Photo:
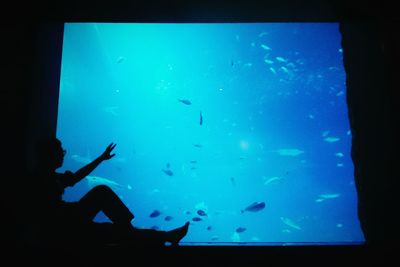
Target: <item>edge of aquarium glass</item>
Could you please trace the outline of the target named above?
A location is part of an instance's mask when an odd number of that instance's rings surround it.
[[[358,246],[363,245],[366,243],[357,241],[351,242],[180,242],[179,245],[182,246],[264,246],[268,247],[277,246]]]

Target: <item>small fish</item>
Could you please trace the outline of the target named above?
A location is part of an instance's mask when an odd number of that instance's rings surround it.
[[[190,163],[195,164],[198,162],[196,160],[192,160],[191,162],[190,160]]]
[[[158,217],[161,213],[160,211],[156,210],[155,210],[148,216],[152,218]]]
[[[332,199],[340,197],[340,194],[338,193],[334,194],[323,194],[319,195],[317,199],[316,198],[315,202],[320,202],[324,201],[328,199]]]
[[[93,159],[88,156],[82,156],[75,154],[71,156],[71,160],[72,159],[77,162],[80,163],[87,164],[93,161]]]
[[[199,122],[201,126],[203,123],[203,118],[201,110],[200,112],[200,122]]]
[[[260,47],[266,50],[269,51],[271,50],[271,48],[264,44],[259,45],[262,46]]]
[[[234,177],[230,177],[230,180],[233,186],[236,186],[235,178]]]
[[[336,137],[328,137],[324,138],[324,142],[325,141],[329,143],[331,143],[336,142],[340,140],[340,138]]]
[[[286,67],[282,66],[281,68],[280,66],[280,70],[284,72],[285,73],[289,73],[289,71]]]
[[[272,60],[264,59],[264,62],[270,65],[272,65],[274,62]]]
[[[330,132],[331,131],[323,131],[322,133],[322,137],[326,137]]]
[[[209,231],[213,230],[212,229],[212,226],[208,226],[207,229]]]
[[[337,198],[341,195],[338,193],[335,193],[331,194],[320,194],[319,197],[323,199],[332,199]]]
[[[192,221],[199,222],[197,221],[202,221],[202,218],[198,217],[194,217],[193,219],[192,217]]]
[[[276,57],[276,60],[280,62],[285,63],[287,60],[281,57]]]
[[[169,161],[166,165],[166,169],[167,167],[169,170],[170,166],[170,164]]]
[[[200,144],[194,144],[194,147],[201,148],[202,148],[202,145]]]
[[[293,222],[293,221],[288,218],[282,217],[280,217],[281,221],[288,226],[292,228],[297,230],[301,230],[302,228],[298,225]]]
[[[344,95],[344,92],[343,91],[339,91],[336,95],[336,96],[340,96]]]
[[[163,219],[166,221],[170,221],[174,218],[171,216],[167,216]]]
[[[125,188],[122,185],[109,179],[97,176],[91,176],[87,175],[86,178],[88,185],[89,188],[92,188],[98,185],[106,185],[110,187],[111,188],[116,189],[120,188],[119,189]]]
[[[116,62],[118,63],[116,64],[119,64],[123,62],[124,60],[125,62],[125,57],[122,57],[122,56],[118,58]]]
[[[294,157],[300,155],[304,153],[304,151],[297,149],[277,149],[279,150],[274,150],[269,152],[275,152],[279,154],[281,156],[290,156]]]
[[[173,176],[174,175],[172,171],[170,169],[164,170],[166,169],[162,169],[162,170],[165,174],[169,176]]]
[[[190,101],[186,99],[178,99],[178,101],[186,105],[191,105],[191,101]]]
[[[242,232],[246,231],[246,228],[242,227],[238,227],[235,231],[238,233],[242,233]]]
[[[265,208],[265,202],[254,202],[243,210],[241,210],[241,213],[244,213],[245,211],[252,212],[257,212]]]
[[[262,177],[265,179],[263,180],[267,180],[264,182],[264,185],[267,185],[275,183],[283,178],[275,176],[273,177],[271,177],[267,179],[267,177]]]
[[[107,106],[109,107],[105,107],[103,110],[107,113],[108,113],[114,116],[118,116],[119,114],[119,107],[117,106]]]
[[[197,214],[201,216],[207,216],[206,212],[205,211],[200,209],[200,210],[197,211]]]
[[[335,152],[335,156],[340,157],[340,158],[344,156],[344,154],[340,152],[336,153]]]

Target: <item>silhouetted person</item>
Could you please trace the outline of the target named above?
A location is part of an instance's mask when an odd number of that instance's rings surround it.
[[[35,188],[39,191],[34,193],[36,201],[32,206],[39,215],[40,222],[47,233],[50,242],[84,242],[129,244],[136,245],[158,245],[162,246],[167,242],[177,246],[179,242],[187,233],[189,224],[188,222],[183,226],[170,231],[161,231],[150,229],[137,229],[131,223],[134,215],[113,191],[112,189],[105,185],[96,186],[89,191],[77,202],[67,202],[62,199],[65,187],[74,185],[88,175],[101,163],[112,158],[116,154],[111,154],[116,145],[111,143],[100,156],[74,173],[70,171],[59,173],[55,171],[62,166],[65,153],[61,143],[56,137],[40,142],[38,149],[38,158],[39,168],[36,174]],[[98,223],[92,221],[100,211],[104,213],[113,223]]]

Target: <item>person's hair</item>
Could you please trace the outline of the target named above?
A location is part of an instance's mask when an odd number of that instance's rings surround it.
[[[60,152],[59,151],[61,147],[61,141],[55,137],[46,137],[48,138],[43,138],[38,141],[36,145],[36,150],[38,161],[44,163],[52,159],[54,155],[55,155]]]

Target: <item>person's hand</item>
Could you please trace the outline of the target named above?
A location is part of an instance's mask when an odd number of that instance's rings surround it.
[[[112,150],[115,148],[116,144],[112,143],[111,144],[107,146],[106,150],[102,153],[100,157],[101,157],[102,160],[108,160],[115,156],[115,152],[114,154],[111,154]]]

